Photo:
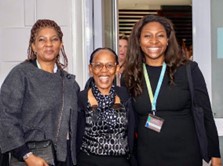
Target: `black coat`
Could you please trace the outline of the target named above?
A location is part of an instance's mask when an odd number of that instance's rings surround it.
[[[135,118],[132,105],[132,98],[130,97],[128,92],[126,88],[125,87],[121,87],[115,86],[115,90],[116,94],[120,97],[121,102],[125,107],[127,111],[128,123],[128,141],[130,153],[129,155],[132,156],[133,152],[134,142],[134,138],[135,122]],[[77,155],[80,151],[80,148],[82,144],[82,139],[84,135],[84,133],[86,122],[85,110],[87,110],[88,98],[87,96],[89,88],[90,88],[90,83],[92,80],[91,78],[87,83],[84,90],[79,93],[78,97],[79,107],[78,115],[77,134]]]

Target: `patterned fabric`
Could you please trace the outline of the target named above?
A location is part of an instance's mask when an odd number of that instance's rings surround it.
[[[103,96],[95,85],[96,84],[92,84],[92,91],[99,105],[92,108],[88,102],[88,109],[86,112],[86,126],[82,144],[81,149],[88,154],[104,155],[108,155],[119,156],[128,154],[127,131],[127,116],[125,107],[121,104],[114,104],[115,100],[115,91],[113,85],[111,89],[109,95],[105,95]]]
[[[110,90],[109,95],[102,95],[97,87],[93,81],[92,82],[92,92],[98,103],[98,109],[102,110],[105,109],[112,108],[110,107],[114,104],[115,100],[115,93],[114,86],[113,84]]]

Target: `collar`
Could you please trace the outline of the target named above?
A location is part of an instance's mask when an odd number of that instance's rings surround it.
[[[93,79],[91,76],[86,83],[84,90],[82,90],[79,94],[78,101],[79,105],[81,108],[85,108],[86,109],[88,98],[87,96],[89,88],[91,88],[91,83],[93,80]],[[131,98],[128,92],[126,87],[120,87],[115,85],[115,93],[120,97],[121,103],[126,104],[124,103],[128,102]]]
[[[58,69],[57,64],[55,62],[53,72],[56,73]],[[41,69],[41,67],[37,59],[36,58],[36,63],[38,68]]]

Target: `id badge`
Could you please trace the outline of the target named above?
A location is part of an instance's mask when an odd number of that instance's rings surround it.
[[[164,122],[164,119],[161,118],[151,114],[149,114],[146,122],[145,127],[146,127],[159,133],[161,130],[162,126]]]

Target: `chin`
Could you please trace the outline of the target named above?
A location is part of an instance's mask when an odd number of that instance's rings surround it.
[[[112,87],[109,85],[99,85],[99,88],[104,90],[108,90]]]
[[[98,89],[101,90],[110,92],[109,91],[112,85],[100,85],[102,84],[98,85]]]

